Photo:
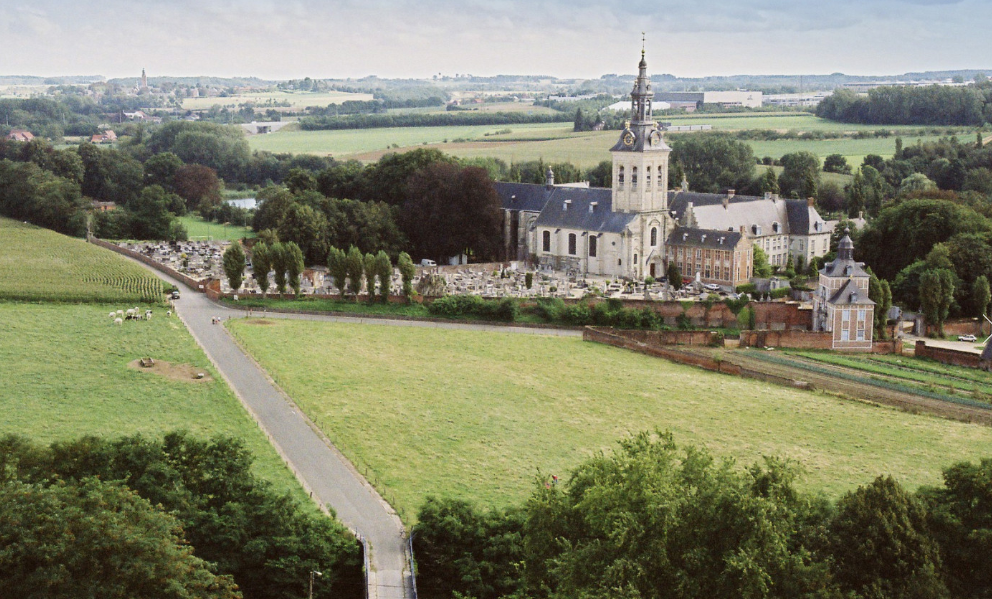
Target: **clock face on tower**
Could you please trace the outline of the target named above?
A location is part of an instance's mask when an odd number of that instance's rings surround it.
[[[628,131],[628,132],[625,133],[623,137],[623,141],[624,145],[628,146],[632,146],[634,142],[634,137],[632,133]]]

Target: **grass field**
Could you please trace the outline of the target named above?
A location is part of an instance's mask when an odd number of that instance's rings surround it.
[[[746,464],[766,454],[793,458],[807,470],[805,485],[834,496],[887,472],[910,487],[938,483],[940,470],[954,462],[992,456],[992,429],[879,408],[817,394],[704,372],[626,351],[567,338],[447,330],[288,321],[235,320],[227,324],[273,377],[361,469],[366,469],[402,511],[408,524],[427,495],[455,496],[498,506],[521,500],[531,491],[537,471],[562,475],[596,451],[613,448],[617,438],[646,429],[671,429],[679,442],[705,445],[718,455],[733,456]]]
[[[266,108],[266,103],[271,101],[278,102],[289,102],[292,108],[299,109],[311,106],[325,107],[330,104],[339,104],[347,100],[368,101],[374,99],[371,94],[350,93],[333,91],[317,93],[272,91],[233,95],[228,97],[208,97],[188,98],[184,99],[182,109],[187,110],[205,110],[217,105],[224,107],[232,107],[247,103],[254,103],[257,108]]]
[[[138,433],[154,438],[174,429],[186,429],[203,438],[219,434],[242,438],[256,456],[255,472],[303,499],[303,492],[271,446],[177,318],[166,318],[161,309],[150,320],[114,325],[108,316],[109,311],[124,305],[78,304],[74,305],[34,304],[0,302],[0,378],[4,383],[4,392],[0,394],[1,434],[14,433],[29,436],[40,443],[92,434],[116,437]],[[214,378],[210,381],[176,381],[128,367],[129,362],[145,356],[178,364],[189,364]]]
[[[139,266],[118,255],[75,238],[68,237],[51,231],[0,217],[0,299],[108,302],[160,302],[164,299],[161,281]]]
[[[312,153],[373,162],[389,151],[402,151],[427,145],[460,157],[496,157],[511,163],[542,159],[549,162],[568,161],[586,169],[610,158],[609,151],[619,133],[615,131],[573,133],[570,124],[552,123],[528,125],[400,128],[330,131],[283,131],[250,138],[251,148],[275,152]],[[760,129],[833,132],[839,134],[881,128],[876,126],[850,125],[821,119],[807,113],[772,114],[757,113],[749,115],[732,114],[662,117],[657,119],[675,124],[710,124],[718,131],[735,131],[747,129]],[[895,135],[887,138],[805,140],[747,141],[757,157],[770,156],[777,159],[785,154],[802,150],[812,151],[822,159],[831,154],[842,154],[855,169],[869,153],[891,158],[895,149]],[[904,145],[936,140],[947,133],[946,127],[919,136],[920,127],[893,126],[884,128],[903,135]],[[491,135],[509,128],[512,133]]]
[[[255,232],[251,228],[251,226],[242,226],[230,224],[221,224],[206,221],[198,216],[192,215],[181,217],[178,218],[186,228],[190,238],[202,238],[209,237],[215,240],[236,240],[244,238],[252,238],[256,236]]]

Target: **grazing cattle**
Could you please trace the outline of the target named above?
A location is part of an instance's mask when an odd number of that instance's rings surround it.
[[[120,317],[116,318],[115,317],[114,324],[117,325],[122,325],[123,321]]]

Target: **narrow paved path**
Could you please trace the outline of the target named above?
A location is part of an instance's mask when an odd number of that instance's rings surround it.
[[[151,271],[181,289],[181,299],[175,302],[178,314],[239,398],[268,434],[274,445],[320,502],[333,509],[344,524],[364,537],[370,546],[371,566],[369,592],[371,599],[405,599],[413,596],[403,525],[397,515],[341,453],[315,430],[293,402],[277,389],[260,366],[244,353],[222,325],[211,324],[213,317],[226,312],[203,295],[159,272]]]

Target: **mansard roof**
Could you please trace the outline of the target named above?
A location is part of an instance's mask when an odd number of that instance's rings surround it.
[[[676,219],[682,221],[691,203],[695,226],[703,229],[726,230],[736,230],[743,225],[751,235],[758,235],[754,227],[760,227],[760,235],[774,234],[774,224],[779,223],[779,234],[802,235],[825,232],[826,228],[823,220],[814,208],[809,206],[806,200],[797,200],[736,195],[728,199],[726,194],[717,194],[676,191],[669,191],[669,207]],[[816,231],[816,223],[821,223],[820,231]]]
[[[829,304],[838,305],[874,305],[874,302],[868,298],[868,293],[859,288],[854,280],[848,280],[843,286],[832,295],[828,301]]]
[[[614,233],[620,233],[638,217],[635,213],[616,213],[612,211],[612,193],[611,189],[555,187],[551,192],[549,199],[536,221],[535,226],[547,228],[551,227]]]
[[[713,230],[677,226],[666,241],[666,245],[677,246],[686,246],[716,249],[732,249],[743,240],[741,233],[724,230]]]

